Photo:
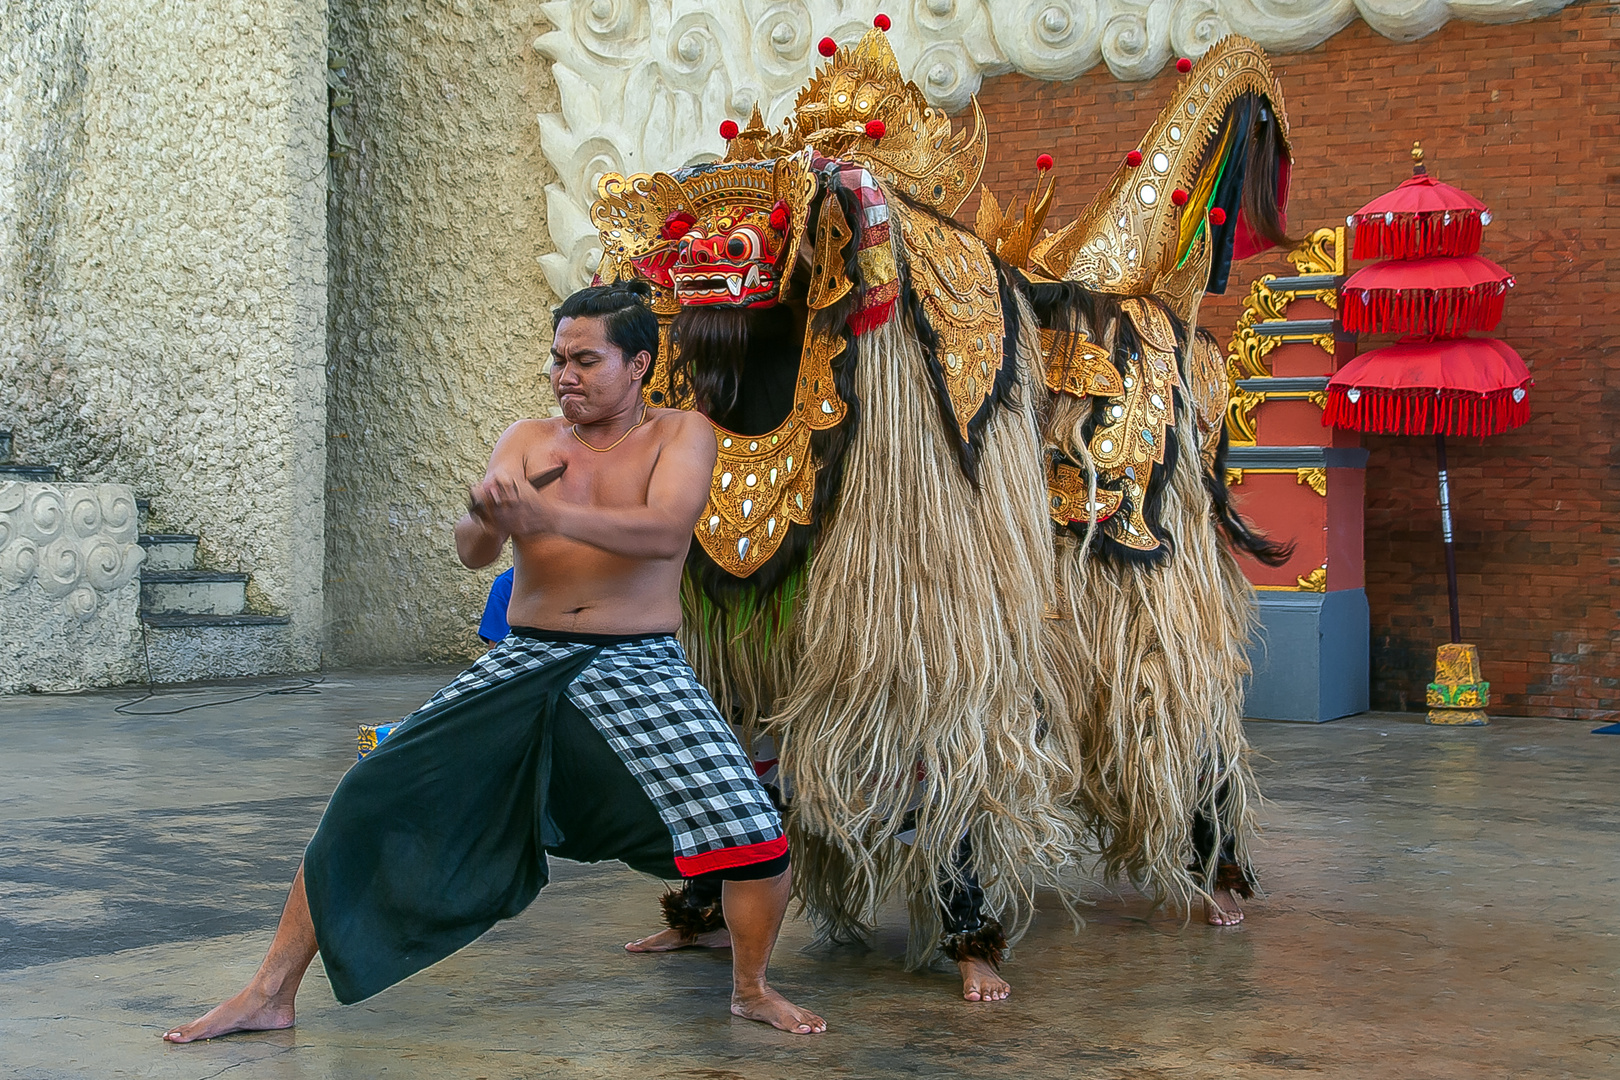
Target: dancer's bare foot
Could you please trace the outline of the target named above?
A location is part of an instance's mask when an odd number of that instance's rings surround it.
[[[731,1012],[737,1016],[766,1023],[781,1030],[798,1034],[822,1033],[826,1031],[826,1021],[814,1013],[794,1005],[774,990],[767,987],[745,994],[733,991]]]
[[[1004,1000],[1010,993],[1011,987],[986,960],[970,957],[957,962],[963,981],[963,997],[971,1002]]]
[[[239,1032],[289,1029],[294,1023],[294,1008],[290,997],[283,1000],[268,996],[250,986],[192,1022],[164,1033],[161,1037],[167,1042],[181,1044],[214,1038]]]
[[[1240,924],[1244,919],[1244,914],[1232,890],[1217,888],[1212,895],[1212,899],[1206,899],[1206,915],[1209,924],[1219,926],[1230,926]]]
[[[723,928],[690,936],[672,928],[667,928],[647,937],[630,942],[625,946],[626,950],[635,953],[657,953],[691,948],[712,949],[730,949],[732,944],[729,929]]]
[[[253,978],[243,990],[191,1023],[166,1031],[161,1038],[173,1044],[214,1038],[236,1032],[286,1029],[294,1025],[294,1003],[301,979],[318,950],[305,890],[303,868],[301,864],[294,880],[270,949]]]

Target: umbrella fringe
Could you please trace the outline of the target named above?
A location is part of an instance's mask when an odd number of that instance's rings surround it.
[[[1395,213],[1392,220],[1386,220],[1386,214],[1354,215],[1355,239],[1353,257],[1357,260],[1386,258],[1409,259],[1441,255],[1450,256],[1474,254],[1480,247],[1483,226],[1478,212],[1471,210]]]
[[[1529,389],[1529,381],[1517,388],[1506,388],[1483,395],[1451,390],[1360,388],[1330,387],[1323,419],[1323,425],[1375,434],[1424,435],[1439,433],[1446,435],[1484,437],[1499,434],[1527,423],[1531,413],[1527,394],[1515,401],[1514,392]],[[1349,390],[1359,389],[1358,400],[1350,400]]]
[[[1342,315],[1344,328],[1349,332],[1384,333],[1411,333],[1441,336],[1458,336],[1472,330],[1489,331],[1495,328],[1503,314],[1506,283],[1485,282],[1468,289],[1346,289],[1343,294]]]

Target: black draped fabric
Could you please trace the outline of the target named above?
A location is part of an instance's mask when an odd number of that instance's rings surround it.
[[[522,913],[547,882],[545,852],[583,862],[617,859],[660,878],[678,878],[672,836],[649,796],[589,719],[563,695],[568,685],[601,651],[594,647],[418,712],[347,773],[338,787],[305,856],[305,885],[319,949],[336,998],[346,1004],[362,1000],[461,949],[498,921]]]

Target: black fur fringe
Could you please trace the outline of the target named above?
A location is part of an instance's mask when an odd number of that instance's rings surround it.
[[[1255,896],[1256,881],[1250,872],[1242,865],[1223,856],[1218,864],[1213,882],[1207,883],[1211,893],[1226,889],[1241,898],[1248,899]],[[1187,866],[1187,871],[1195,881],[1204,881],[1205,869],[1203,865],[1195,863]]]
[[[940,945],[941,952],[951,960],[958,963],[969,958],[981,959],[998,970],[1008,945],[1005,934],[999,922],[993,919],[984,919],[978,929],[970,932],[942,934]]]
[[[1229,490],[1225,481],[1226,463],[1229,444],[1227,431],[1223,427],[1212,471],[1205,474],[1203,480],[1212,501],[1217,520],[1232,545],[1268,566],[1276,567],[1285,564],[1293,555],[1295,545],[1291,542],[1274,541],[1252,530],[1232,504]]]
[[[667,891],[660,900],[665,923],[686,938],[694,938],[701,934],[723,929],[726,925],[720,900],[705,904],[699,902],[687,888]]]
[[[1218,865],[1214,888],[1218,890],[1227,889],[1235,895],[1245,899],[1254,897],[1254,884],[1249,874],[1241,864],[1224,860]]]

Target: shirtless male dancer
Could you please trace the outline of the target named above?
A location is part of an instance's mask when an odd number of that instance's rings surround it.
[[[693,528],[707,498],[716,452],[712,429],[699,414],[643,406],[641,385],[657,356],[657,325],[641,289],[620,285],[582,289],[555,310],[550,379],[563,417],[515,422],[502,436],[455,532],[459,557],[469,568],[489,565],[512,539],[516,572],[509,616],[514,631],[404,722],[342,779],[304,856],[266,958],[246,988],[198,1019],[162,1035],[175,1043],[292,1026],[298,984],[318,950],[338,1001],[358,1002],[459,950],[499,920],[520,914],[546,883],[546,853],[581,861],[617,859],[653,875],[719,881],[733,948],[732,1013],[799,1034],[823,1032],[827,1023],[769,988],[765,974],[790,894],[787,844],[780,821],[739,742],[693,674],[673,635],[680,622],[679,583]]]

